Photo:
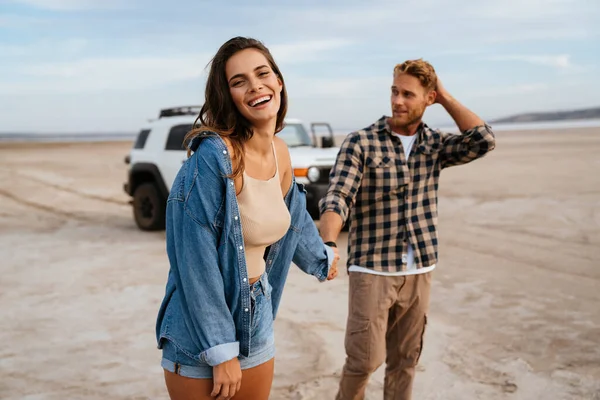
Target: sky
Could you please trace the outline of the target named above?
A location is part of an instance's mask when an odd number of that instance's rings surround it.
[[[134,132],[163,107],[202,104],[208,62],[223,42],[237,35],[258,38],[270,49],[284,76],[290,103],[288,116],[310,122],[329,121],[335,130],[361,129],[388,113],[393,66],[408,59],[422,58],[432,63],[447,90],[462,103],[487,120],[523,112],[600,107],[600,0],[400,0],[263,1],[131,0],[0,0],[0,132]],[[427,109],[424,120],[430,125],[447,125],[452,120],[439,104]]]

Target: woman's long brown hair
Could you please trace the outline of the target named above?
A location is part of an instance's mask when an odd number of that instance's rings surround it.
[[[191,131],[186,135],[184,143],[190,143],[192,139],[207,131],[212,131],[223,137],[228,137],[234,149],[233,160],[235,166],[230,177],[235,178],[243,172],[245,167],[244,156],[244,143],[254,135],[249,122],[239,111],[234,103],[229,90],[229,86],[226,75],[226,64],[230,57],[242,50],[253,48],[261,52],[266,58],[275,74],[279,77],[283,85],[282,89],[280,106],[277,116],[275,134],[283,129],[288,104],[286,88],[282,75],[269,50],[259,41],[255,39],[242,37],[236,37],[229,40],[221,46],[211,61],[205,92],[205,101]],[[188,148],[188,157],[192,150]],[[196,127],[199,119],[200,125]]]

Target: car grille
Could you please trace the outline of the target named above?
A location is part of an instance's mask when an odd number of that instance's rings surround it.
[[[324,184],[328,184],[329,182],[329,175],[332,168],[333,167],[327,166],[329,167],[319,167],[320,173],[320,177],[318,181],[314,183]]]

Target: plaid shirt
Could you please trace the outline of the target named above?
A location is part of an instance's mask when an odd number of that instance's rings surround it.
[[[437,263],[438,248],[437,227],[437,195],[440,172],[444,168],[464,164],[483,156],[495,148],[495,136],[487,124],[473,128],[460,134],[450,134],[431,129],[422,123],[418,130],[418,135],[407,161],[400,139],[392,134],[385,115],[375,123],[366,129],[350,133],[344,140],[330,174],[330,183],[326,196],[320,200],[320,212],[332,211],[338,213],[345,222],[351,213],[348,243],[348,266],[357,265],[382,272],[406,271],[406,258],[408,243],[413,246],[415,267],[420,268]]]

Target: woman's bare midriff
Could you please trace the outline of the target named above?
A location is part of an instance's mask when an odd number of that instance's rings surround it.
[[[254,284],[256,282],[260,279],[260,275],[259,277],[250,278],[249,281],[250,285]]]

